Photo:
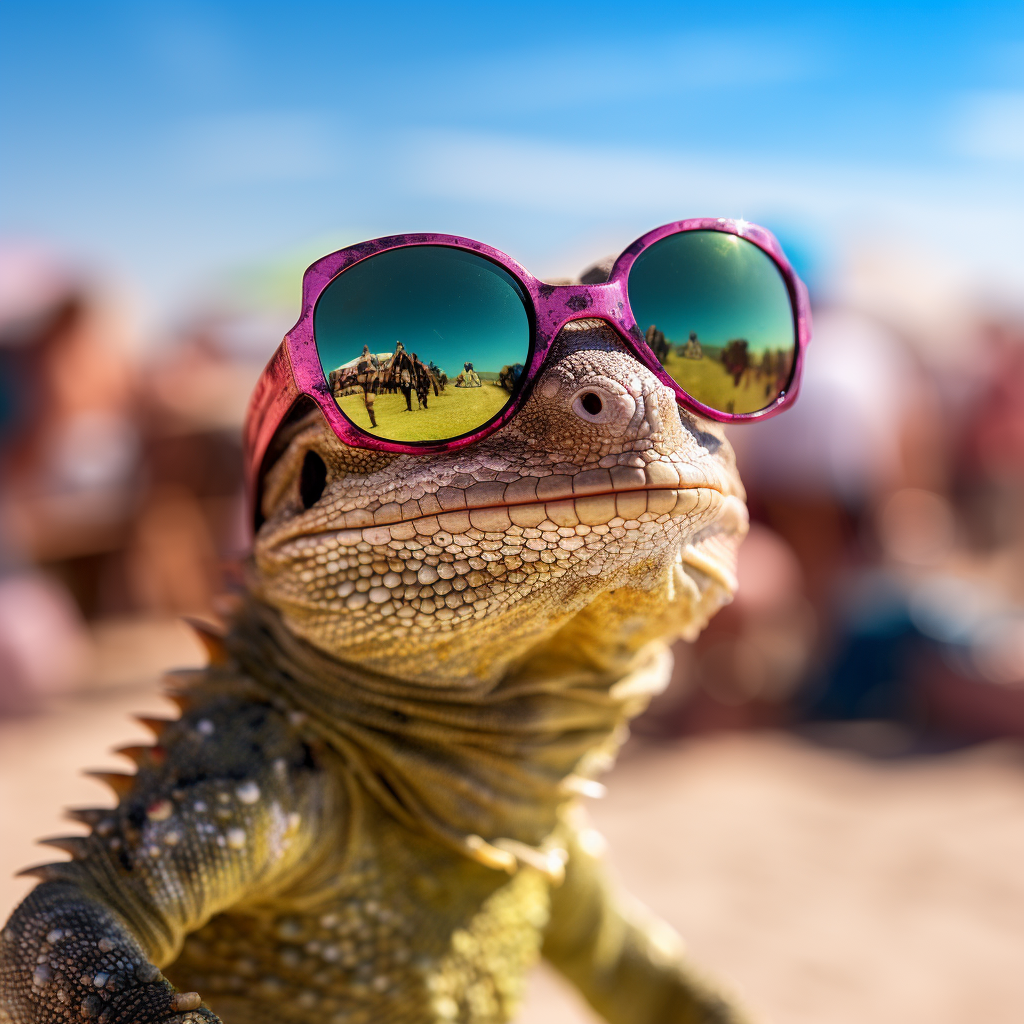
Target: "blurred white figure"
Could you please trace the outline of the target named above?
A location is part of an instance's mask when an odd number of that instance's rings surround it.
[[[901,340],[876,322],[849,310],[828,310],[815,316],[814,342],[809,346],[799,400],[787,414],[757,425],[756,429],[733,428],[729,436],[736,449],[742,478],[751,491],[833,497],[852,508],[861,508],[898,482],[905,473],[903,439],[908,420],[920,406],[923,396],[920,370]]]

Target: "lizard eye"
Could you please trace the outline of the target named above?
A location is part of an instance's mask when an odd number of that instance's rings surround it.
[[[300,496],[304,509],[308,509],[317,502],[322,495],[326,485],[327,473],[327,468],[322,458],[315,452],[311,450],[306,453],[303,463],[300,480]]]

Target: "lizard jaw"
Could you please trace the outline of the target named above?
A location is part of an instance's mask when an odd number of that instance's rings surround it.
[[[431,536],[439,532],[461,534],[472,528],[487,533],[504,533],[514,526],[533,530],[545,522],[560,527],[623,525],[634,529],[636,524],[698,513],[725,496],[723,481],[712,479],[701,467],[658,460],[642,467],[614,466],[609,469],[591,469],[573,475],[523,476],[510,483],[494,481],[478,483],[465,488],[445,486],[406,502],[391,501],[373,509],[355,508],[339,513],[328,528],[318,530],[298,525],[294,535],[308,537],[329,534],[343,540],[377,543]],[[279,545],[291,539],[287,531],[276,538]]]
[[[428,682],[494,678],[505,664],[599,597],[618,588],[614,615],[606,615],[603,641],[616,636],[619,617],[645,619],[656,632],[696,631],[735,588],[735,551],[747,523],[743,501],[709,486],[668,488],[634,488],[628,491],[521,503],[518,509],[535,514],[536,528],[509,524],[516,506],[480,506],[383,524],[308,533],[261,549],[261,592],[283,612],[293,631],[345,659],[375,666],[382,657],[392,671]],[[620,498],[630,496],[647,504],[639,519],[624,520],[619,514],[594,526],[578,522],[577,506],[595,497],[608,503],[607,512],[618,512]],[[483,529],[479,514],[505,516],[503,531]],[[547,516],[560,512],[578,524],[561,527]],[[656,512],[650,507],[659,500],[668,511]]]

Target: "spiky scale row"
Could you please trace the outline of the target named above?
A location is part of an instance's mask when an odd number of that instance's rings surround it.
[[[75,951],[74,967],[36,963],[47,934],[55,932],[52,915],[37,923],[31,919],[31,899],[18,910],[10,925],[30,942],[23,955],[33,981],[19,996],[11,993],[9,950],[0,945],[0,1021],[47,1023],[64,1020],[46,1000],[60,992],[72,1002],[59,1004],[61,1014],[67,1008],[75,1021],[94,1020],[99,1024],[175,1024],[187,1020],[207,1024],[217,1019],[203,1007],[194,986],[176,994],[151,961],[170,958],[171,950],[205,915],[203,907],[272,870],[285,870],[314,832],[316,816],[303,804],[309,787],[308,753],[286,718],[268,708],[257,714],[239,696],[217,692],[206,699],[180,694],[185,717],[159,726],[168,746],[131,745],[122,751],[139,765],[136,776],[104,771],[88,773],[111,787],[118,798],[117,808],[73,808],[67,815],[92,829],[89,836],[54,836],[43,844],[71,855],[72,860],[34,866],[24,873],[45,883],[34,892],[46,894],[46,886],[72,886],[73,902],[86,905],[89,916],[101,916],[116,908],[148,943],[147,954],[134,968],[134,983],[158,986],[164,1008],[150,1016],[134,1017],[124,1001],[137,992],[108,961],[125,937],[102,930],[96,945]],[[22,1012],[28,1004],[47,1007],[43,1016]],[[12,1017],[5,1016],[11,998],[23,1008]],[[301,822],[309,822],[310,834],[299,832]]]

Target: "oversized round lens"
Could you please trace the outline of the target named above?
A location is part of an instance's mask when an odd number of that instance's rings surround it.
[[[496,416],[510,402],[528,362],[531,330],[525,295],[517,281],[497,264],[470,252],[445,246],[410,246],[369,257],[340,274],[324,289],[314,313],[314,335],[322,368],[341,411],[355,426],[382,439],[412,443],[447,440],[474,432]]]
[[[754,413],[772,404],[788,386],[793,371],[796,348],[795,322],[790,297],[784,278],[774,261],[756,245],[736,235],[713,231],[696,231],[673,235],[656,242],[638,256],[628,275],[628,296],[637,324],[669,376],[693,398],[722,413]]]

